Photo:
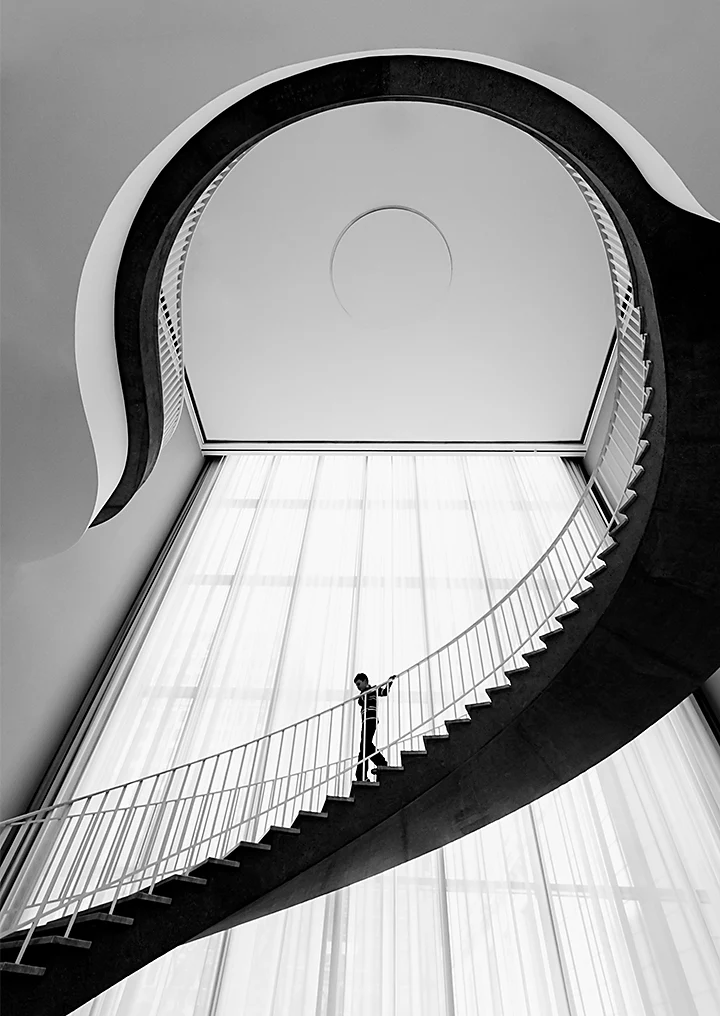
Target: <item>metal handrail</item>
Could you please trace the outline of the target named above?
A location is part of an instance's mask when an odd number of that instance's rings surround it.
[[[174,242],[166,263],[161,285],[157,318],[157,326],[162,390],[163,420],[162,449],[172,436],[180,420],[184,402],[184,377],[182,311],[182,285],[191,239],[209,202],[227,176],[247,153],[248,149],[229,163],[211,182],[202,193],[183,222]]]
[[[350,738],[357,732],[358,698],[354,697],[243,745],[104,790],[82,795],[0,823],[0,845],[11,837],[0,870],[10,885],[1,929],[24,934],[19,962],[37,925],[62,917],[68,919],[63,933],[68,937],[80,910],[105,903],[112,912],[120,898],[142,887],[150,891],[164,878],[188,872],[209,857],[221,856],[242,840],[255,841],[271,824],[289,825],[300,810],[320,810],[326,795],[348,795],[355,767]],[[559,627],[558,615],[577,609],[571,597],[590,585],[585,575],[603,564],[598,554],[613,545],[611,530],[624,519],[623,509],[631,498],[647,423],[644,348],[640,311],[634,300],[629,268],[619,236],[604,206],[583,181],[583,190],[601,233],[610,265],[616,309],[618,361],[614,409],[598,462],[566,524],[528,573],[473,625],[413,666],[398,674],[384,716],[387,732],[377,749],[397,763],[401,752],[422,747],[423,738],[440,730],[445,721],[460,716],[469,703],[487,700],[486,688],[508,683],[504,671],[528,666],[523,656],[542,648],[541,636]],[[594,494],[600,489],[609,512],[604,518]]]

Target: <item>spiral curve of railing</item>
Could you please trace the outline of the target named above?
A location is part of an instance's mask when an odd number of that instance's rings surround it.
[[[114,787],[51,805],[0,823],[1,879],[7,886],[0,933],[23,933],[19,963],[36,928],[62,918],[67,938],[80,911],[103,905],[113,912],[119,899],[139,890],[151,892],[160,880],[190,871],[208,858],[221,857],[243,841],[256,842],[270,826],[289,826],[301,810],[320,811],[326,796],[349,796],[358,759],[352,756],[359,725],[358,699],[353,698],[243,745]],[[550,546],[520,582],[468,629],[418,663],[398,674],[388,698],[376,749],[398,765],[401,751],[422,750],[424,737],[438,732],[444,722],[464,715],[465,705],[488,700],[487,690],[509,684],[506,672],[527,668],[525,656],[543,649],[542,636],[562,627],[559,618],[578,609],[572,597],[592,587],[587,576],[605,565],[598,555],[615,544],[611,533],[625,520],[624,510],[634,496],[633,483],[642,468],[637,462],[649,443],[642,438],[651,416],[645,411],[650,395],[641,312],[635,300],[631,273],[620,237],[604,205],[583,178],[560,159],[582,191],[602,236],[609,264],[615,302],[617,358],[614,407],[599,459],[568,521]],[[183,228],[178,240],[186,258],[189,233]]]
[[[173,244],[164,269],[160,292],[157,318],[163,413],[163,429],[161,449],[166,445],[176,429],[180,419],[184,402],[184,369],[181,304],[182,284],[190,243],[201,218],[211,199],[227,176],[247,153],[247,150],[229,163],[207,186],[184,221]]]

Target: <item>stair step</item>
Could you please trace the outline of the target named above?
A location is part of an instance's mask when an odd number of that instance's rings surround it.
[[[493,687],[487,688],[486,691],[492,702],[495,697],[504,695],[506,693],[511,690],[512,686],[509,684],[500,685]]]
[[[0,973],[9,974],[20,974],[34,976],[40,976],[44,975],[46,971],[46,967],[20,963],[15,963],[4,961],[0,961]]]
[[[241,867],[240,862],[223,858],[208,858],[193,868],[192,871],[198,871],[202,870],[207,866],[230,868],[235,869]]]
[[[268,844],[274,847],[279,846],[282,842],[286,843],[288,836],[296,836],[300,834],[300,829],[293,827],[284,827],[272,825],[264,834],[260,842]]]
[[[432,734],[428,735],[423,735],[423,740],[426,745],[449,740],[449,734]]]
[[[399,772],[403,772],[404,770],[402,766],[393,766],[389,765],[387,766],[379,766],[373,767],[372,772],[378,775],[385,773]]]
[[[545,646],[534,649],[526,650],[520,653],[521,657],[525,659],[532,658],[546,652],[546,647]]]
[[[476,714],[479,714],[491,707],[492,703],[488,701],[486,702],[480,702],[467,704],[465,708],[471,718]]]
[[[401,758],[406,756],[409,758],[418,757],[418,758],[427,756],[427,752],[422,750],[413,750],[409,749],[407,750],[401,750]]]
[[[342,804],[343,805],[354,804],[355,800],[353,796],[344,797],[334,795],[326,797],[323,808],[326,809],[330,806]]]
[[[190,884],[202,886],[207,885],[207,879],[192,875],[180,874],[176,874],[166,878],[160,883],[156,883],[156,888],[160,885],[164,886],[171,882],[177,882],[186,884]]]
[[[90,940],[54,935],[43,935],[45,936],[32,937],[28,945],[28,949],[43,946],[54,946],[58,945],[62,947],[89,949],[92,943]],[[0,950],[20,949],[25,941],[25,937],[21,937],[10,940],[5,940],[0,943]]]
[[[621,513],[611,526],[610,533],[613,535],[625,526],[628,520],[627,516]]]
[[[356,780],[352,782],[353,793],[367,789],[377,789],[379,785],[378,784],[368,780],[364,781],[358,781]]]
[[[265,835],[274,834],[284,834],[295,835],[299,834],[299,830],[295,828],[291,827],[285,827],[273,825],[268,828],[268,829]]]
[[[117,914],[113,914],[98,912],[97,913],[79,914],[73,924],[87,923],[97,921],[106,924],[126,926],[131,926],[134,922],[134,918]]]
[[[185,887],[197,887],[201,888],[207,885],[207,879],[198,876],[190,875],[177,874],[169,876],[163,878],[153,886],[153,894],[157,894],[163,896],[168,896],[172,901],[178,893],[182,893]]]
[[[641,439],[638,443],[638,449],[635,456],[635,461],[637,464],[642,457],[649,446],[650,442],[645,439]]]
[[[140,891],[126,897],[122,897],[118,899],[116,906],[123,904],[138,902],[168,905],[172,904],[172,898],[144,891]]]
[[[307,822],[313,822],[317,820],[323,821],[328,819],[328,812],[316,812],[305,810],[301,810],[296,817],[293,824],[293,827],[298,826],[302,823]]]
[[[525,676],[529,671],[529,666],[525,666],[523,667],[515,668],[508,670],[504,671],[504,676],[509,679],[512,684],[512,680]]]
[[[400,755],[403,768],[410,766],[415,763],[420,759],[427,758],[427,751],[423,750],[409,750],[407,751],[401,750]]]
[[[450,728],[456,726],[464,726],[470,724],[470,720],[466,718],[455,718],[444,721],[446,728]]]
[[[134,922],[134,918],[117,914],[100,911],[78,914],[73,923],[73,925],[92,923],[96,922],[110,925],[123,926],[132,926]],[[63,918],[50,922],[37,930],[46,933],[55,932],[59,932],[67,927],[70,919],[64,916]]]
[[[547,645],[548,641],[551,641],[564,633],[563,628],[554,629],[540,635],[539,636],[540,640]]]
[[[260,842],[259,843],[248,841],[241,841],[237,846],[226,855],[229,860],[239,860],[243,858],[247,859],[248,855],[261,851],[269,851],[272,849],[270,844]]]
[[[579,611],[579,606],[575,606],[555,616],[555,620],[561,622]]]

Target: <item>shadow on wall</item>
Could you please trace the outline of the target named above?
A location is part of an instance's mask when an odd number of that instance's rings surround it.
[[[49,348],[39,357],[32,343],[14,342],[6,347],[3,354],[2,427],[4,437],[2,455],[2,550],[4,566],[38,560],[60,552],[79,540],[92,517],[97,489],[97,473],[95,455],[80,397],[74,361],[66,363],[59,344]],[[41,314],[28,294],[26,317],[21,331],[45,327]],[[24,279],[9,266],[4,284],[28,290]],[[4,227],[6,243],[8,229]]]
[[[2,721],[2,797],[0,819],[25,810],[62,740],[167,537],[204,463],[186,411],[176,432],[164,450],[154,471],[129,505],[114,519],[85,533],[68,549],[42,560],[14,562],[3,556]],[[51,471],[41,479],[46,483]]]

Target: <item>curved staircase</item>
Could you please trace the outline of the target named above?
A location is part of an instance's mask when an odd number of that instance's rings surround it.
[[[117,787],[59,803],[3,824],[2,873],[7,881],[1,956],[7,1014],[65,1014],[160,955],[184,942],[280,910],[376,874],[480,828],[565,783],[612,753],[668,712],[716,669],[720,655],[720,349],[710,311],[719,268],[719,224],[678,208],[651,188],[622,147],[586,113],[542,86],[495,67],[443,58],[405,56],[353,59],[268,86],[220,116],[175,164],[174,189],[168,200],[167,176],[148,196],[127,256],[135,266],[135,289],[122,265],[117,287],[133,300],[122,304],[128,328],[150,327],[152,316],[138,310],[157,306],[162,267],[184,216],[218,173],[260,136],[300,115],[365,98],[418,98],[462,104],[509,119],[542,140],[580,185],[601,231],[608,255],[616,303],[618,366],[614,409],[601,457],[564,529],[525,578],[471,628],[399,676],[388,701],[387,744],[377,746],[396,763],[378,771],[378,783],[353,782],[355,699],[240,747]]]

